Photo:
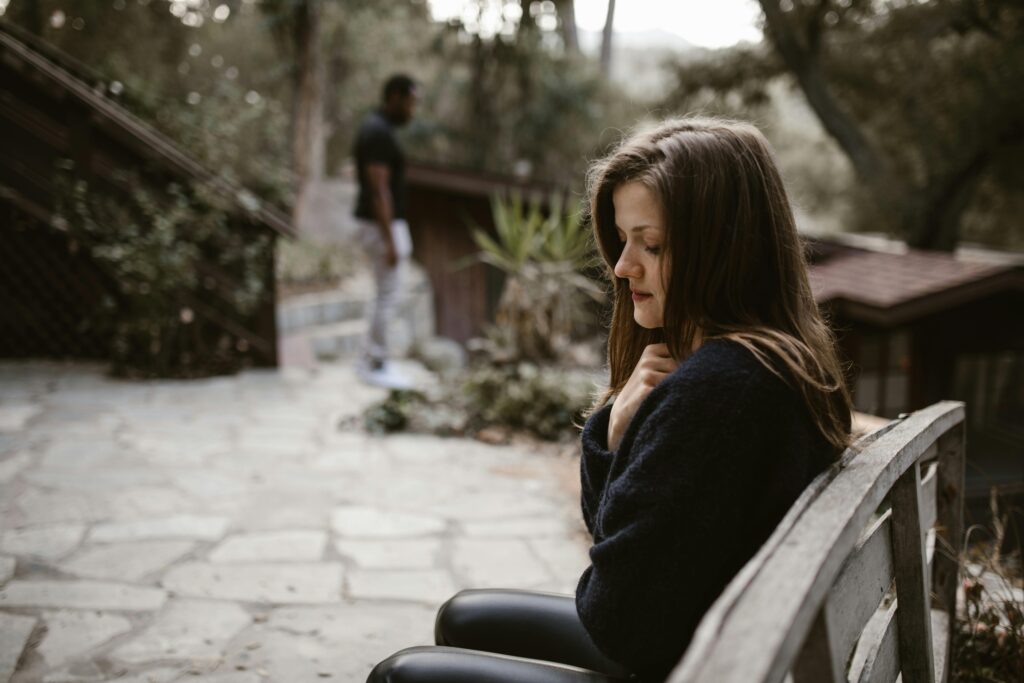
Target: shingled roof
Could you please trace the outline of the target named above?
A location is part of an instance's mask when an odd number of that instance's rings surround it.
[[[850,318],[887,326],[899,324],[1006,290],[1024,290],[1024,268],[1018,263],[998,263],[967,259],[946,253],[914,250],[896,253],[845,248],[809,267],[809,277],[816,301],[820,304],[830,303]]]

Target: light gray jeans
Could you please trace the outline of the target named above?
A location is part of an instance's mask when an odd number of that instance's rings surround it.
[[[359,226],[358,239],[371,264],[376,288],[375,297],[368,311],[369,328],[363,351],[367,359],[373,361],[385,361],[390,355],[387,340],[388,322],[393,318],[402,288],[405,283],[412,246],[408,223],[403,219],[394,219],[390,227],[399,262],[394,266],[388,266],[385,261],[385,243],[378,224],[372,220],[356,219]]]

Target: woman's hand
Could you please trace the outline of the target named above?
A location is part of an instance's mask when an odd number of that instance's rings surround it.
[[[610,415],[608,431],[608,448],[613,451],[617,449],[627,426],[648,393],[669,374],[677,368],[679,363],[671,357],[665,343],[647,345],[623,389],[614,401]]]

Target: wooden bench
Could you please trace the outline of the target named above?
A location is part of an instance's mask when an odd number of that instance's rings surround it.
[[[942,682],[948,675],[958,580],[958,554],[963,533],[964,405],[957,402],[941,402],[897,420],[861,440],[845,453],[838,466],[818,477],[798,500],[768,542],[730,584],[703,619],[685,655],[668,680],[672,683],[839,683],[893,683],[902,672],[902,683]]]

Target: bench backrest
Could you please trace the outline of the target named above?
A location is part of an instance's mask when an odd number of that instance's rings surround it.
[[[863,439],[846,452],[838,465],[817,478],[792,508],[771,538],[723,592],[701,623],[687,652],[668,680],[672,683],[775,683],[792,679],[796,683],[835,683],[842,681],[893,683],[900,672],[904,683],[944,681],[948,673],[949,650],[954,622],[962,525],[964,454],[964,405],[958,402],[940,402],[894,422]]]

